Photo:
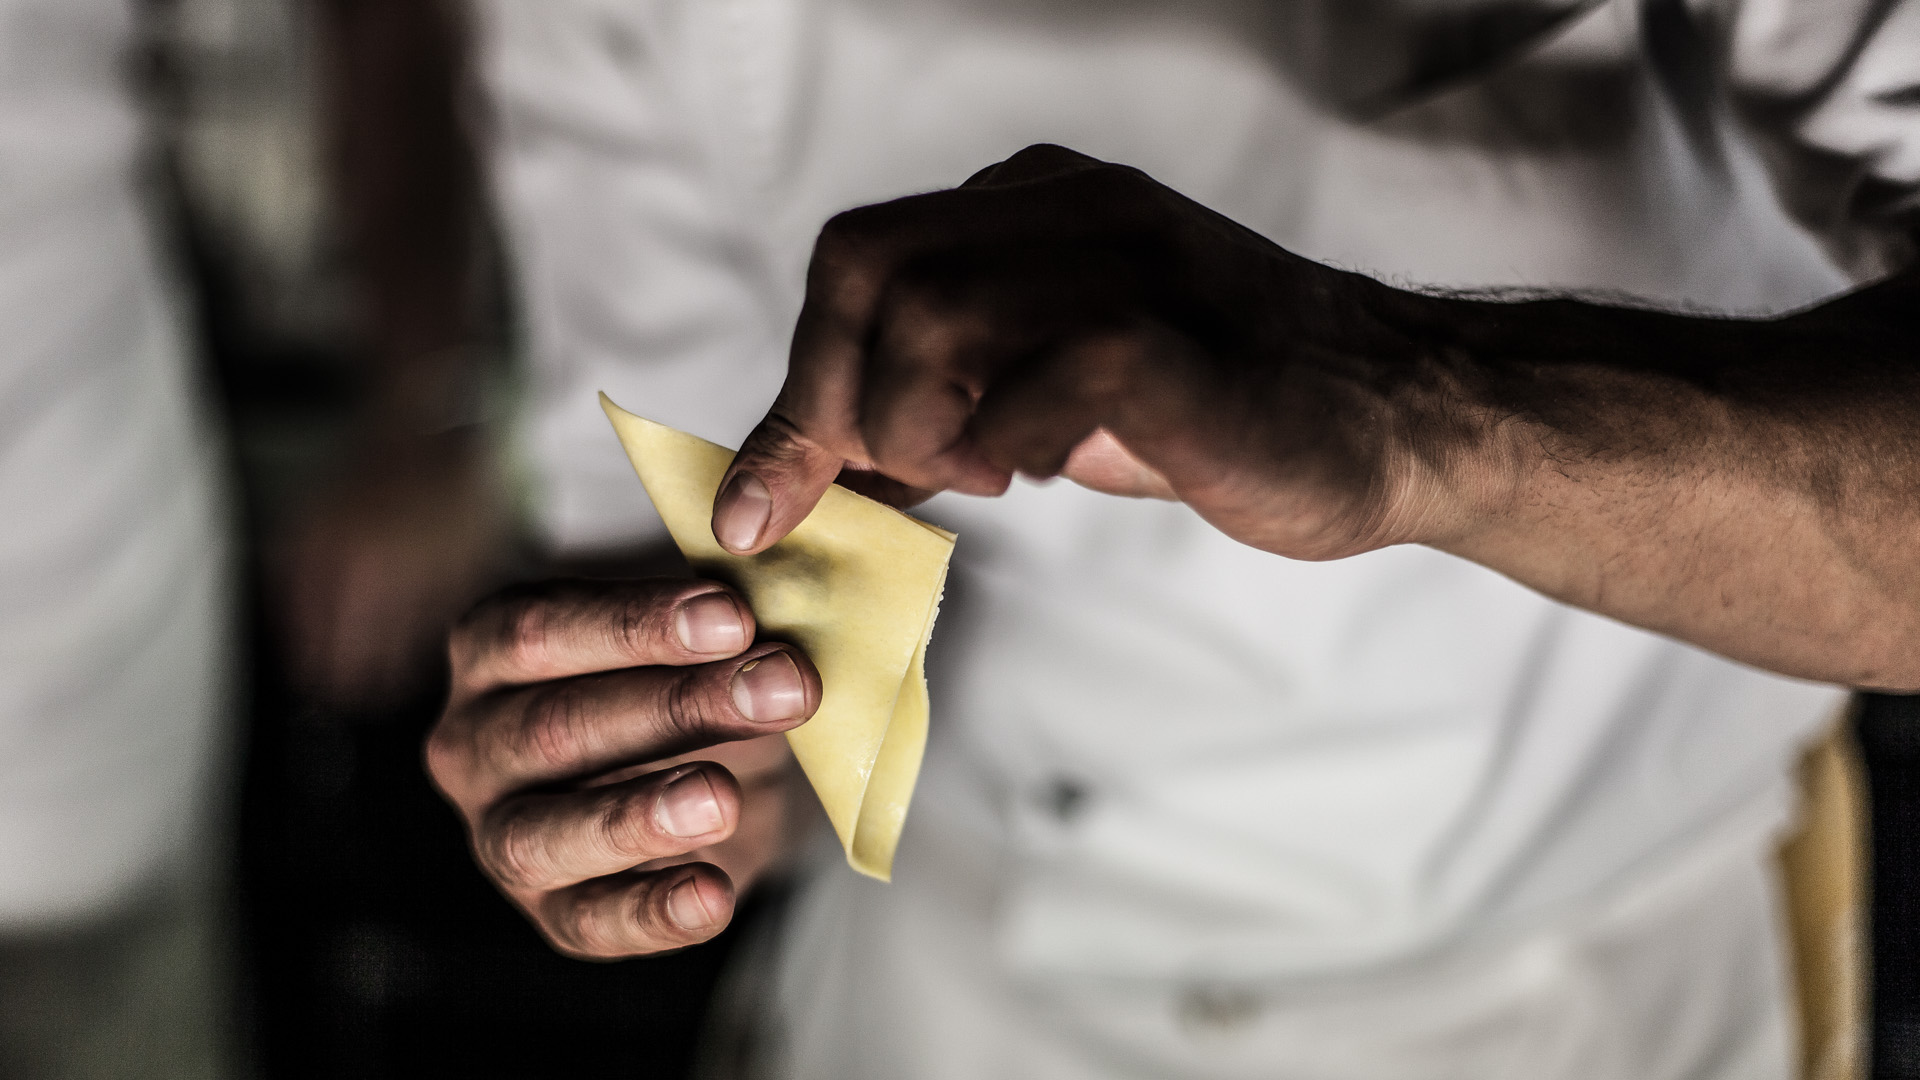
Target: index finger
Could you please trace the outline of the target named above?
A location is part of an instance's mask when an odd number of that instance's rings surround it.
[[[450,637],[449,649],[455,688],[464,693],[482,693],[494,689],[639,666],[701,664],[738,655],[754,642],[755,623],[748,604],[724,584],[708,580],[651,579],[619,582],[553,581],[507,589],[484,600],[461,620]]]

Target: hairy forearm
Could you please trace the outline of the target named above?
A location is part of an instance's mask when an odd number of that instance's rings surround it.
[[[1426,345],[1415,365],[1428,373],[1397,392],[1408,454],[1446,507],[1422,517],[1431,544],[1482,563],[1561,600],[1787,674],[1866,687],[1920,690],[1920,295],[1910,274],[1802,313],[1769,321],[1696,318],[1562,300],[1512,304],[1452,299],[1396,300],[1401,328]]]
[[[1913,354],[1920,303],[1912,276],[1788,318],[1764,321],[1691,317],[1567,300],[1514,303],[1413,293],[1308,261],[1134,170],[1040,144],[978,173],[963,186],[837,214],[817,240],[781,397],[743,445],[716,499],[715,529],[738,554],[761,552],[797,525],[848,463],[917,489],[996,494],[1015,474],[1068,476],[1103,491],[1174,496],[1227,536],[1285,558],[1336,559],[1398,543],[1422,543],[1466,556],[1563,600],[1786,673],[1866,686],[1920,689],[1920,380]]]

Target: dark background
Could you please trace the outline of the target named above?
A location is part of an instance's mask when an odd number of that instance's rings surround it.
[[[1869,695],[1858,727],[1869,776],[1873,853],[1873,1075],[1884,1080],[1909,1080],[1920,1076],[1920,698]]]

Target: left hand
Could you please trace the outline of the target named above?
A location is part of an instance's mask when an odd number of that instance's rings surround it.
[[[962,187],[850,211],[830,220],[817,241],[784,387],[769,414],[747,439],[716,500],[714,534],[728,549],[762,551],[799,523],[836,477],[896,502],[938,490],[997,496],[1016,472],[1036,477],[1063,475],[1098,491],[1182,500],[1227,534],[1249,544],[1295,558],[1326,559],[1434,536],[1448,528],[1453,491],[1420,440],[1452,433],[1423,429],[1402,405],[1421,396],[1419,340],[1401,327],[1408,294],[1302,259],[1130,168],[1104,163],[1058,147],[1037,145],[977,175]]]
[[[480,868],[559,950],[578,957],[607,959],[681,948],[712,937],[732,919],[737,897],[799,838],[796,772],[782,736],[812,715],[822,698],[818,672],[795,646],[756,640],[756,624],[743,599],[718,582],[678,579],[610,582],[558,581],[506,590],[470,610],[450,635],[451,689],[446,708],[427,741],[425,759],[434,784],[462,815]]]

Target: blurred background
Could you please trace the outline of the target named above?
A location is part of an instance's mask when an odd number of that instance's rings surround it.
[[[191,274],[203,354],[225,406],[249,539],[249,702],[239,820],[240,908],[244,914],[242,995],[259,1075],[290,1078],[684,1076],[719,967],[751,910],[719,941],[678,955],[618,964],[586,964],[557,956],[474,869],[458,821],[426,781],[419,747],[443,697],[443,672],[434,654],[415,655],[411,670],[389,677],[402,696],[359,707],[298,689],[275,610],[271,553],[305,508],[349,466],[341,458],[367,387],[372,343],[328,170],[324,57],[315,7],[295,0],[159,0],[148,7],[146,76],[164,121],[164,193],[175,211],[176,256]],[[510,374],[509,322],[497,290],[484,281],[475,291],[482,326],[501,372]]]
[[[200,349],[226,412],[249,541],[248,691],[238,852],[245,1024],[259,1076],[288,1078],[686,1076],[718,969],[748,916],[717,942],[670,957],[601,966],[556,956],[474,870],[454,816],[429,787],[420,765],[420,741],[439,704],[442,677],[432,653],[417,653],[373,707],[314,692],[289,655],[274,583],[277,553],[300,516],[351,464],[342,460],[368,388],[375,333],[355,289],[356,267],[330,176],[323,116],[329,100],[315,9],[294,0],[147,0],[143,75],[162,120],[163,196],[172,218],[173,255],[190,276]],[[1874,1036],[1877,1076],[1920,1076],[1920,710],[1911,699],[1873,698],[1860,716],[1875,823]],[[483,219],[472,302],[497,382],[511,395],[513,318]]]

